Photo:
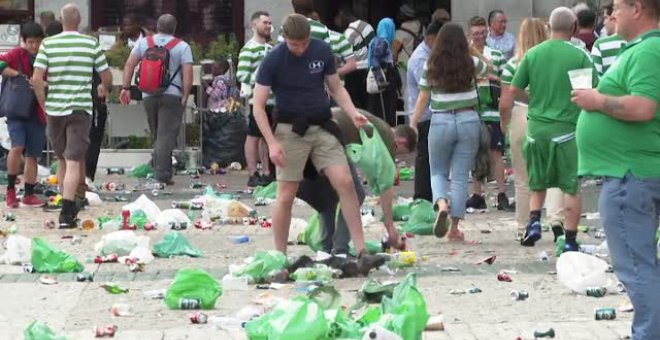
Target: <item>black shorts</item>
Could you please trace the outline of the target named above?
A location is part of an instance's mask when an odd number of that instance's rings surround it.
[[[489,130],[491,138],[491,142],[490,149],[495,151],[504,152],[505,148],[505,137],[501,129],[500,122],[487,121],[483,123],[485,123]]]
[[[253,108],[254,107],[250,106],[250,112],[249,116],[248,131],[246,135],[258,138],[264,137],[263,136],[259,128],[253,115]],[[274,107],[269,105],[270,106],[266,106],[266,113],[268,118],[269,124],[272,128],[273,124],[273,111]]]

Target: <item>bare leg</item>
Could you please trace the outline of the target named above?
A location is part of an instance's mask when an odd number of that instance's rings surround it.
[[[269,165],[270,161],[268,148],[267,144],[263,138],[259,140],[259,149],[260,161],[262,165],[262,174],[265,176],[270,176],[271,174],[271,170]]]
[[[252,176],[257,170],[257,163],[259,148],[259,138],[251,136],[247,136],[246,139],[244,149],[247,166],[249,176]],[[265,155],[268,156],[268,154]]]
[[[81,172],[81,162],[72,160],[66,160],[62,163],[66,162],[66,172],[64,173],[63,188],[62,196],[64,199],[73,201],[80,180]],[[59,172],[59,166],[58,169]]]
[[[272,211],[272,224],[274,241],[276,250],[280,251],[286,254],[289,231],[291,219],[292,207],[298,188],[300,182],[282,181],[278,181],[278,192],[275,204]]]
[[[64,189],[64,180],[67,167],[65,159],[62,157],[58,157],[58,163],[56,175],[58,182],[60,191],[63,195]]]
[[[498,187],[498,193],[506,193],[506,183],[504,171],[504,162],[502,153],[500,151],[492,150],[490,152],[490,162],[493,175],[497,183]]]
[[[348,165],[342,165],[330,166],[322,170],[323,171],[338,194],[341,206],[342,213],[346,221],[358,255],[365,249],[364,236],[360,214],[360,205]]]
[[[20,165],[23,153],[24,147],[15,147],[10,150],[8,155],[7,166],[8,174],[13,175],[17,175],[20,170]],[[27,167],[27,162],[26,165]]]
[[[25,161],[24,172],[24,177],[25,183],[34,184],[37,182],[37,170],[38,166],[37,159],[33,157],[27,157]]]
[[[530,195],[530,211],[538,211],[542,210],[545,199],[546,193],[546,191],[532,191]]]
[[[579,193],[575,195],[564,194],[565,218],[565,229],[568,231],[576,231],[580,220],[582,207],[582,202],[581,197]]]

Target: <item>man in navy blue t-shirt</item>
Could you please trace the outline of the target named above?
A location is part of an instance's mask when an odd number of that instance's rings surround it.
[[[286,253],[292,204],[303,176],[304,166],[310,159],[316,169],[327,177],[338,194],[343,214],[347,222],[352,239],[361,258],[364,250],[364,238],[359,210],[360,206],[352,179],[344,149],[337,137],[327,128],[332,119],[329,93],[337,104],[347,113],[358,128],[368,122],[367,118],[358,112],[341,83],[335,67],[334,57],[328,44],[322,41],[310,38],[311,27],[304,16],[294,14],[286,17],[282,27],[282,32],[285,42],[278,45],[265,57],[258,72],[254,94],[254,117],[268,145],[271,159],[277,167],[278,195],[273,214],[273,228],[276,249]],[[265,110],[266,102],[271,89],[275,95],[277,110],[275,116],[277,126],[274,133],[269,125]]]

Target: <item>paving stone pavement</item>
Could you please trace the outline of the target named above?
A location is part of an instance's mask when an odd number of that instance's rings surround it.
[[[418,272],[418,285],[425,297],[429,314],[444,316],[445,331],[424,333],[423,339],[514,339],[519,336],[525,339],[533,339],[533,330],[555,329],[558,339],[621,339],[629,335],[632,313],[619,313],[615,321],[594,321],[593,312],[596,307],[618,307],[627,297],[620,294],[597,298],[575,295],[560,284],[555,275],[555,258],[543,263],[537,259],[539,251],[554,252],[551,237],[547,234],[535,248],[522,248],[514,241],[515,227],[512,213],[492,212],[468,216],[462,226],[468,240],[480,241],[475,244],[453,244],[429,236],[416,238],[417,256],[423,260],[414,268],[400,271],[393,276],[380,271],[371,275],[382,280],[401,280],[408,271]],[[206,325],[191,325],[186,311],[171,311],[159,300],[150,300],[143,296],[145,291],[167,287],[178,269],[192,267],[205,269],[219,279],[226,273],[228,264],[238,264],[256,251],[273,247],[271,230],[256,227],[224,226],[210,231],[188,230],[183,232],[190,242],[206,254],[201,258],[157,259],[141,273],[129,273],[125,266],[118,264],[95,265],[86,261],[95,255],[93,247],[108,230],[87,233],[43,229],[41,223],[46,217],[55,215],[35,211],[17,210],[18,234],[30,237],[40,236],[84,262],[86,271],[95,271],[95,283],[76,283],[73,274],[57,274],[58,284],[47,286],[38,283],[39,274],[23,274],[21,267],[0,265],[0,339],[23,339],[23,331],[32,320],[46,321],[56,333],[65,335],[70,339],[91,339],[93,326],[115,324],[120,327],[115,339],[246,339],[242,331],[227,332],[213,329]],[[251,287],[243,291],[225,291],[210,314],[230,316],[262,292]],[[342,294],[342,303],[349,306],[355,303],[355,293],[365,278],[335,280],[335,286]],[[223,182],[232,190],[242,188],[246,177],[245,173],[232,173],[225,176],[203,177],[208,184]],[[111,202],[84,212],[83,218],[118,214],[122,204]],[[108,309],[117,302],[129,303],[136,314],[131,317],[112,318]],[[116,282],[130,289],[127,295],[110,295],[98,286],[105,281]],[[180,177],[174,190],[176,197],[189,197],[196,193],[188,188],[189,179]],[[365,226],[367,239],[378,240],[382,235],[381,225]],[[522,302],[511,301],[509,294],[513,290],[527,290],[531,298]],[[244,234],[252,238],[249,244],[233,245],[226,236]],[[514,270],[513,283],[498,282],[495,277],[502,270]],[[451,295],[451,289],[466,289],[477,286],[484,292],[477,294]],[[308,207],[296,206],[293,216],[305,219],[313,213]],[[293,286],[270,292],[279,297],[291,297],[296,294]],[[408,197],[412,194],[412,182],[405,182],[397,190],[401,196]],[[312,254],[306,246],[291,246],[288,255]],[[143,232],[153,244],[163,237],[165,231]],[[62,235],[84,235],[82,244],[73,245]],[[163,208],[168,207],[172,197],[162,195],[156,202]],[[498,258],[493,265],[477,264],[482,259],[495,254]],[[599,241],[583,233],[580,237],[585,243],[595,244]],[[444,272],[445,267],[459,267],[459,272]],[[261,214],[267,215],[269,207],[257,207]],[[252,201],[247,194],[241,199],[250,206]],[[9,227],[9,223],[0,221],[0,230]],[[584,221],[593,225],[598,225],[598,221]]]

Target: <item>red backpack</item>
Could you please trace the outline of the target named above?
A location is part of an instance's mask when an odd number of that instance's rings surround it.
[[[169,72],[170,50],[176,46],[181,40],[176,37],[164,46],[156,46],[154,40],[154,36],[147,36],[148,47],[141,60],[140,66],[136,78],[136,83],[140,91],[150,94],[158,94],[164,92],[172,83],[172,81],[180,71],[181,67],[177,68],[176,72],[170,76]]]

